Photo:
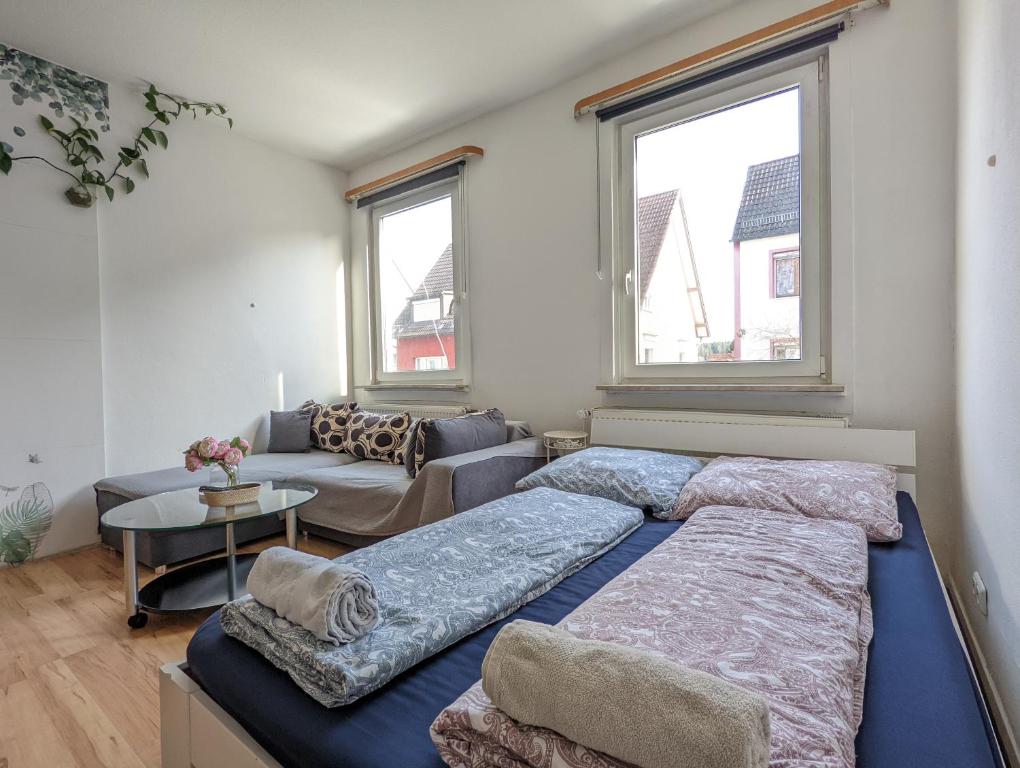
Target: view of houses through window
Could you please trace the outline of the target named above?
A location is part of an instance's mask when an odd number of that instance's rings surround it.
[[[636,222],[635,226],[638,305],[636,362],[640,365],[689,362],[796,360],[801,359],[800,258],[800,89],[795,86],[635,137]]]
[[[446,195],[422,204],[382,216],[379,221],[379,295],[381,322],[382,370],[388,373],[452,370],[456,368],[456,347],[451,196]]]

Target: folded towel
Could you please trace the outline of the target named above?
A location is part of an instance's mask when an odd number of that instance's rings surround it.
[[[321,640],[336,645],[353,642],[368,633],[378,622],[379,607],[375,590],[367,576],[360,571],[323,558],[284,547],[272,547],[260,553],[248,576],[247,589],[255,599],[292,623],[302,626]]]
[[[555,731],[573,742],[643,768],[765,768],[770,754],[769,708],[762,697],[709,674],[682,666],[644,651],[600,641],[580,639],[552,626],[517,620],[505,626],[491,644],[482,666],[482,688],[494,705],[516,721]]]

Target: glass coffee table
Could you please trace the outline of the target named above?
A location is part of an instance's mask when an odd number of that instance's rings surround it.
[[[246,581],[257,554],[236,554],[234,524],[267,515],[277,515],[286,520],[286,546],[297,549],[297,508],[317,496],[317,490],[309,485],[277,481],[262,483],[257,502],[229,507],[209,506],[201,502],[197,488],[168,492],[128,502],[106,512],[101,519],[102,526],[122,530],[123,542],[125,600],[129,626],[141,629],[147,622],[147,613],[170,613],[213,608],[247,594]],[[225,555],[192,563],[167,572],[138,589],[138,566],[136,557],[135,538],[137,532],[175,532],[222,526],[225,530]]]

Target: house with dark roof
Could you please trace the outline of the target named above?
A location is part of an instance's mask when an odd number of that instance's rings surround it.
[[[735,336],[732,358],[739,360],[767,360],[800,359],[800,157],[795,155],[749,166],[732,234],[734,261],[734,320]]]
[[[640,305],[639,328],[639,362],[644,364],[690,362],[697,360],[699,341],[710,334],[691,239],[688,232],[681,193],[675,189],[639,198],[637,208],[638,270],[637,281]],[[685,296],[686,300],[677,300],[678,295]]]
[[[454,282],[453,275],[453,248],[451,243],[445,249],[409,298],[404,308],[393,323],[392,333],[396,343],[396,371],[446,370],[456,368],[455,323],[453,313]]]

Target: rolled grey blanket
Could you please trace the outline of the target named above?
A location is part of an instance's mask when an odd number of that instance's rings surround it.
[[[353,642],[368,633],[378,622],[379,607],[374,587],[368,577],[360,571],[317,556],[278,546],[263,551],[258,557],[247,579],[248,590],[257,601],[272,609],[280,616],[307,629],[319,639],[336,645]]]
[[[482,688],[495,706],[520,723],[553,730],[573,742],[643,768],[766,768],[770,753],[769,708],[762,697],[716,677],[637,649],[594,640],[579,639],[555,627],[519,620],[506,625],[493,640],[482,664]]]

